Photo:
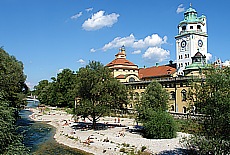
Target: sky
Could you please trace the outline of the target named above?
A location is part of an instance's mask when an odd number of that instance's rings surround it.
[[[112,61],[122,45],[126,48],[127,59],[136,64],[140,68],[144,66],[150,67],[158,63],[161,65],[166,64],[172,59],[175,63],[176,56],[175,37],[178,32],[177,27],[180,21],[184,19],[184,13],[189,7],[191,2],[193,8],[197,11],[199,17],[203,14],[207,17],[208,43],[208,52],[212,56],[209,60],[213,62],[218,58],[225,62],[230,60],[229,39],[230,34],[229,23],[230,25],[229,14],[230,1],[224,0],[213,1],[211,0],[116,0],[0,0],[0,21],[0,46],[11,55],[13,55],[24,64],[24,72],[27,76],[26,84],[32,89],[40,80],[50,80],[51,77],[56,77],[63,69],[68,68],[74,71],[78,70],[86,65],[91,61],[99,61],[105,65]]]

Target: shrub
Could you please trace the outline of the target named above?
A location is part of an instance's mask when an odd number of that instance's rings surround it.
[[[172,116],[166,112],[162,111],[149,111],[149,115],[148,113],[150,119],[143,124],[144,126],[144,135],[146,138],[163,139],[161,138],[165,139],[172,138],[176,137],[176,128],[177,130],[176,124]]]
[[[211,138],[213,139],[208,139],[203,136],[190,136],[192,137],[183,138],[180,142],[184,148],[185,147],[187,150],[187,154],[195,154],[193,155],[200,154],[227,154],[225,155],[230,154],[230,142],[225,140],[217,139]]]

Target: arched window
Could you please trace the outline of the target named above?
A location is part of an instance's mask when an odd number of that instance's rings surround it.
[[[130,79],[129,77],[129,82],[134,82],[135,80],[132,76]]]
[[[187,91],[184,89],[181,91],[182,101],[186,101],[187,95]]]
[[[174,105],[171,105],[170,111],[174,111]]]
[[[170,93],[171,96],[170,97],[171,100],[175,100],[175,93],[176,92],[172,91]]]
[[[186,26],[184,26],[183,25],[182,30],[186,30]]]
[[[185,107],[183,107],[183,113],[187,113],[187,108]]]

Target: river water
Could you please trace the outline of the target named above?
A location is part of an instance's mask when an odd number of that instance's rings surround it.
[[[21,110],[20,114],[21,118],[17,121],[18,128],[18,132],[22,134],[24,137],[24,143],[30,150],[30,154],[33,155],[85,155],[87,154],[81,152],[80,150],[68,147],[64,145],[58,143],[54,140],[55,128],[50,125],[49,125],[44,122],[36,122],[30,119],[28,115],[33,114],[28,110]],[[36,102],[28,102],[28,107],[36,107],[38,103]]]

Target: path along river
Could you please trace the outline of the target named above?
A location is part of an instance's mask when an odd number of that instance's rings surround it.
[[[84,155],[80,150],[71,148],[64,145],[62,145],[58,143],[54,140],[55,128],[50,125],[49,125],[44,122],[36,122],[30,119],[29,117],[32,113],[28,110],[22,110],[20,113],[21,119],[17,120],[18,130],[19,133],[23,134],[24,138],[24,143],[30,150],[30,154],[33,155]],[[28,107],[36,107],[38,103],[31,101],[33,102],[28,102],[27,108]]]

